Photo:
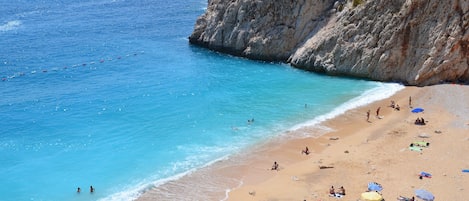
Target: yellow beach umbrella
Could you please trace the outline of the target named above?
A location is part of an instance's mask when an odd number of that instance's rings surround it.
[[[366,192],[361,194],[361,200],[364,201],[382,201],[383,199],[383,197],[378,193],[374,191],[372,192]]]

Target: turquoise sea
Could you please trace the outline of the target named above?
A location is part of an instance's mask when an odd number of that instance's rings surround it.
[[[388,96],[401,89],[401,85],[325,76],[298,70],[284,64],[253,61],[221,54],[190,45],[187,38],[191,33],[197,17],[203,13],[207,2],[203,0],[171,1],[153,0],[19,0],[11,1],[1,0],[0,21],[0,201],[36,200],[53,201],[82,200],[132,200],[145,190],[234,153],[239,152],[285,131],[307,125],[312,126],[325,119],[333,117],[347,110]],[[97,190],[92,194],[88,193],[91,184]],[[76,194],[78,186],[83,190]],[[248,125],[250,119],[256,120]]]

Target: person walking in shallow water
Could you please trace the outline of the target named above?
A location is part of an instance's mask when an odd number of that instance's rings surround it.
[[[93,193],[95,190],[92,185],[91,187],[90,185],[90,193]]]

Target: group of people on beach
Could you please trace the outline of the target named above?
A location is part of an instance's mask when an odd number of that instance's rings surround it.
[[[271,168],[271,170],[277,170],[278,172],[279,168],[279,165],[275,160],[274,163]],[[309,155],[310,153],[309,149],[306,145],[305,150],[304,148],[301,152],[301,154],[304,154]]]
[[[381,107],[378,107],[376,111],[376,118],[381,119],[383,118],[379,115]],[[369,120],[370,116],[370,110],[368,110],[367,113],[367,122],[370,122],[370,118]]]
[[[391,104],[388,106],[390,107],[396,110],[396,111],[400,111],[400,107],[398,103],[397,105],[394,100],[391,100]],[[376,111],[376,118],[380,119],[383,118],[379,115],[381,107],[378,107]],[[370,110],[368,110],[366,116],[367,114],[367,122],[370,122]],[[412,108],[412,99],[413,98],[409,97],[409,108]]]
[[[396,109],[394,110],[400,111],[400,107],[398,103],[397,105],[393,100],[391,100],[391,104],[390,107]]]
[[[90,189],[90,193],[93,193],[95,190],[93,186],[91,184]],[[81,192],[81,188],[79,186],[77,189],[77,193],[80,193]]]
[[[342,185],[337,191],[334,189],[334,185],[333,187],[332,185],[329,191],[329,195],[335,197],[341,197],[346,195],[344,187]]]
[[[418,125],[426,125],[426,123],[424,119],[422,118],[418,118],[415,120],[415,124]]]

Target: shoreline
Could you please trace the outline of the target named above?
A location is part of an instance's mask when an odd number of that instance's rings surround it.
[[[319,124],[319,125],[334,129],[318,137],[309,137],[302,139],[285,139],[280,137],[247,151],[235,155],[223,160],[217,161],[207,167],[202,168],[173,181],[168,182],[145,192],[136,200],[174,200],[178,199],[209,200],[330,200],[337,199],[328,197],[327,192],[331,185],[345,187],[348,193],[346,200],[351,199],[356,200],[366,188],[367,183],[373,181],[383,184],[384,188],[383,195],[386,199],[394,199],[399,195],[408,196],[413,193],[411,186],[414,178],[404,182],[408,188],[398,188],[399,184],[384,182],[381,178],[396,179],[395,175],[388,172],[398,172],[403,168],[396,168],[394,164],[405,164],[400,155],[411,160],[414,153],[407,150],[408,143],[415,139],[415,135],[410,135],[406,130],[424,131],[432,135],[428,130],[437,126],[433,124],[434,118],[424,112],[425,119],[430,121],[429,125],[414,128],[411,124],[414,116],[407,104],[408,97],[412,96],[414,104],[420,106],[438,110],[445,114],[444,119],[452,119],[451,114],[445,113],[447,105],[456,103],[449,102],[439,108],[438,104],[430,105],[432,96],[445,92],[456,90],[450,87],[461,87],[465,92],[462,97],[469,97],[468,86],[452,85],[438,85],[423,88],[411,87],[406,87],[388,98],[349,110],[342,114]],[[390,100],[395,100],[401,107],[401,111],[395,111],[388,107]],[[279,172],[268,170],[274,161],[278,161],[280,168]],[[375,109],[381,107],[380,114],[385,117],[381,119],[374,118]],[[385,167],[369,158],[376,157],[388,163]],[[408,166],[404,172],[413,172],[418,175],[415,165]],[[366,113],[367,109],[371,110],[371,123],[366,122]],[[300,152],[306,145],[312,154],[304,155]],[[291,132],[315,132],[308,127]],[[443,132],[454,128],[443,125],[438,125]],[[462,125],[459,129],[467,131],[468,125]],[[386,173],[385,168],[395,167],[398,171],[393,169]],[[469,193],[461,191],[462,196],[468,197]],[[322,169],[318,166],[328,166],[334,168]],[[469,122],[469,117],[465,115],[463,119]],[[468,148],[460,147],[464,151],[469,151]],[[388,192],[387,188],[397,192]],[[467,157],[461,161],[469,161]],[[466,142],[462,139],[459,143]]]

